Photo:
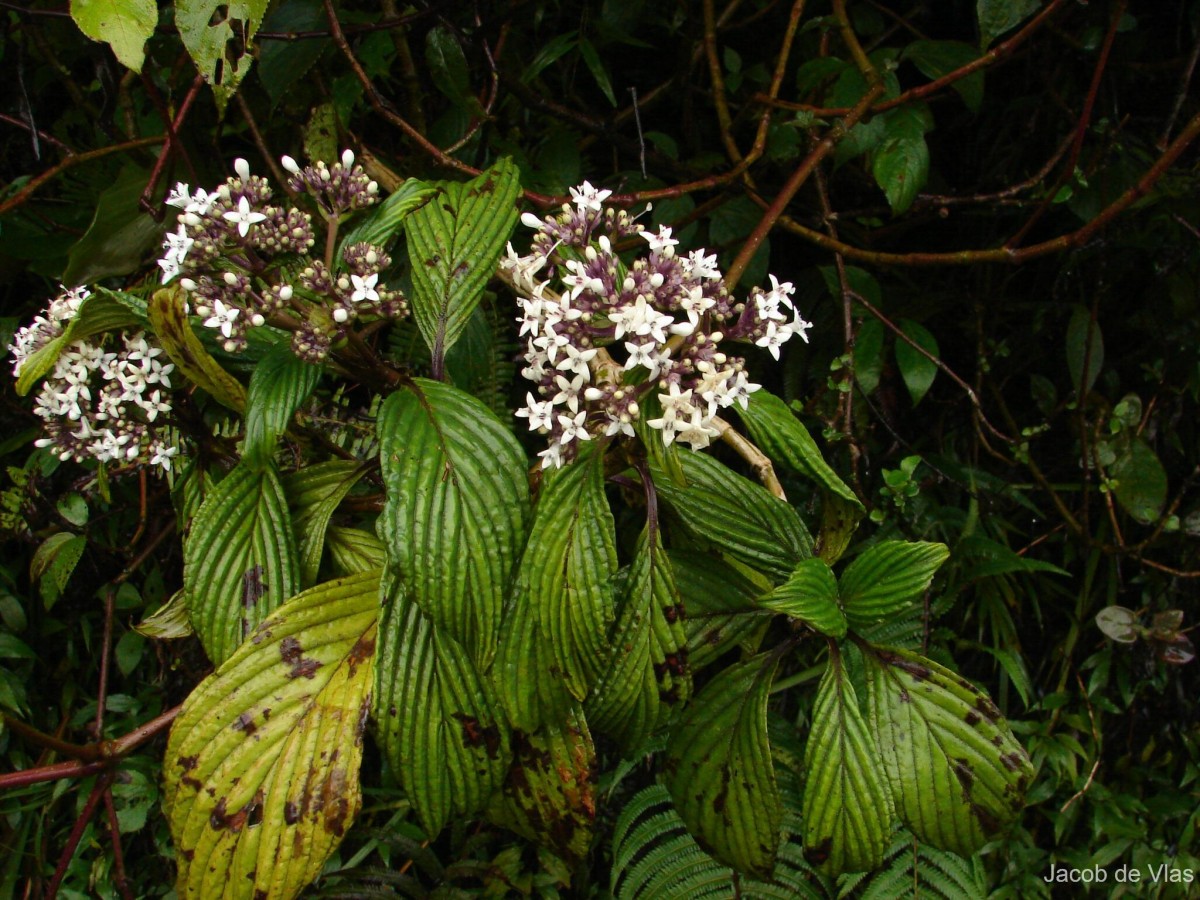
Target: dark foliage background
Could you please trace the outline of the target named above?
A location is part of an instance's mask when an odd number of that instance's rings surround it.
[[[512,156],[535,208],[586,178],[678,227],[686,245],[716,248],[749,287],[772,273],[797,283],[802,312],[816,324],[811,345],[789,346],[779,367],[757,357],[759,379],[797,405],[838,469],[872,511],[871,534],[947,542],[953,554],[922,612],[897,636],[990,687],[1039,769],[1023,820],[980,856],[988,890],[1003,897],[1045,893],[1049,865],[1171,865],[1199,870],[1200,678],[1187,635],[1199,614],[1198,404],[1200,388],[1200,217],[1196,150],[1200,6],[1193,2],[810,2],[366,3],[283,0],[272,4],[252,44],[254,65],[223,111],[186,53],[166,2],[139,76],[81,33],[61,3],[0,4],[4,25],[0,95],[0,338],[36,314],[61,281],[153,290],[163,194],[177,180],[211,187],[240,155],[263,172],[283,154],[329,158],[348,145],[402,177],[445,178]],[[180,702],[208,667],[195,640],[155,641],[131,629],[179,587],[182,567],[166,483],[110,472],[107,480],[33,450],[37,419],[7,385],[0,408],[0,704],[7,718],[0,745],[6,771],[63,763],[72,777],[26,784],[0,776],[0,894],[36,895],[56,878],[63,896],[161,896],[173,879],[170,850],[157,803],[162,738],[131,746],[116,770],[65,749],[128,736]],[[472,893],[603,894],[610,863],[603,842],[569,889],[563,865],[503,832],[464,824],[426,848],[369,749],[365,811],[318,891],[427,891],[439,883]],[[76,565],[32,583],[29,565],[49,535],[83,534]],[[1115,604],[1134,611],[1139,628],[1117,643],[1096,625],[1096,613]],[[982,41],[992,51],[975,75],[929,86],[977,58]],[[505,341],[516,341],[503,291],[492,304]],[[611,829],[628,786],[616,784],[601,819]],[[805,484],[787,484],[791,499],[809,503]],[[797,664],[791,684],[817,677]]]

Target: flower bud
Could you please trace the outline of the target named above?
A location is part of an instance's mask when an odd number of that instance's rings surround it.
[[[281,164],[286,171],[293,175],[299,175],[301,170],[296,161],[290,155],[285,155],[281,157]]]
[[[243,158],[236,158],[234,164],[234,169],[239,178],[244,182],[250,180],[250,168],[248,162]]]

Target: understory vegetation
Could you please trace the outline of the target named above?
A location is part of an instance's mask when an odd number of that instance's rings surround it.
[[[1200,102],[1200,4],[1005,0],[743,0],[373,4],[341,0],[29,2],[1,3],[5,79],[0,117],[0,335],[9,363],[0,422],[0,897],[1034,897],[1095,883],[1108,895],[1191,896],[1200,877],[1200,682],[1192,637],[1200,611]]]

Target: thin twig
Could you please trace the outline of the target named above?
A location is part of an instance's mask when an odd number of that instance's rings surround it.
[[[1075,676],[1079,686],[1081,695],[1087,708],[1090,722],[1092,735],[1096,746],[1096,757],[1087,779],[1083,787],[1064,803],[1060,810],[1060,814],[1066,812],[1069,807],[1089,790],[1093,782],[1101,761],[1101,749],[1102,745],[1101,738],[1096,722],[1095,714],[1085,686],[1077,670]]]
[[[731,447],[754,469],[760,480],[771,494],[782,500],[787,500],[784,490],[776,475],[771,460],[753,443],[737,431],[731,424],[719,417],[715,417],[711,423],[720,431],[720,439]]]
[[[85,830],[111,781],[112,773],[103,773],[97,780],[83,808],[79,814],[64,846],[52,878],[46,890],[46,900],[54,900],[58,895],[58,890]]]

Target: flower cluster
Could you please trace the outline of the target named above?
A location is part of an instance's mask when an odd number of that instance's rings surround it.
[[[529,255],[517,255],[510,244],[501,265],[510,272],[521,305],[520,335],[526,339],[523,375],[537,386],[515,415],[527,419],[530,429],[548,435],[549,447],[540,453],[543,467],[560,466],[576,455],[580,442],[600,436],[631,436],[645,406],[658,408],[644,424],[660,432],[665,445],[678,441],[700,450],[718,435],[717,412],[737,402],[746,407],[749,395],[760,386],[747,381],[744,359],[726,354],[722,342],[734,339],[764,347],[778,360],[780,346],[795,334],[807,341],[808,324],[792,303],[793,285],[771,276],[771,290],[753,289],[745,302],[734,302],[713,255],[701,249],[680,256],[670,227],[642,231],[627,212],[603,205],[612,192],[585,183],[571,190],[572,202],[545,219],[526,212],[521,222],[537,231]],[[626,264],[614,249],[614,243],[639,234],[649,251]]]
[[[165,201],[180,210],[177,230],[165,237],[160,265],[164,284],[176,278],[188,293],[205,327],[217,330],[228,353],[245,349],[247,331],[274,319],[293,330],[292,348],[301,359],[319,363],[359,316],[402,317],[408,310],[402,292],[391,290],[379,280],[392,261],[382,247],[358,242],[343,248],[340,259],[333,259],[333,239],[342,217],[368,208],[378,200],[378,187],[355,162],[353,153],[347,149],[333,166],[320,161],[303,169],[289,156],[282,157],[282,165],[290,174],[288,186],[294,195],[306,195],[314,202],[326,229],[328,256],[323,262],[308,256],[317,240],[312,215],[285,203],[275,203],[268,180],[252,174],[245,159],[235,160],[235,175],[210,193],[202,189],[190,194],[188,184],[177,184]]]
[[[149,343],[144,332],[123,335],[123,348],[115,353],[85,340],[74,341],[61,352],[35,400],[35,413],[44,420],[46,436],[35,442],[37,447],[48,447],[62,459],[80,462],[92,457],[103,462],[142,462],[170,471],[172,458],[179,452],[167,438],[165,420],[171,411],[169,377],[175,366],[159,359],[163,351]],[[17,333],[9,349],[14,358],[13,373],[18,376],[31,355],[62,334],[89,293],[85,288],[66,290],[52,301],[46,313]]]

